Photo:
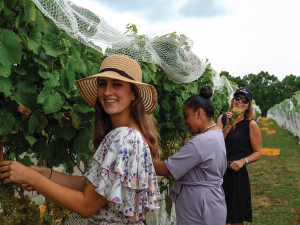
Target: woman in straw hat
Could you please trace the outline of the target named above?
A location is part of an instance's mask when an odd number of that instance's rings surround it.
[[[141,68],[135,60],[123,55],[113,55],[106,58],[102,63],[98,74],[76,81],[77,88],[87,103],[96,109],[95,118],[94,145],[96,152],[90,161],[90,165],[84,175],[85,181],[80,177],[62,174],[45,167],[26,167],[17,162],[11,161],[0,162],[1,179],[4,179],[5,184],[10,182],[21,183],[28,190],[34,189],[51,201],[62,207],[88,218],[91,224],[143,224],[146,210],[157,210],[160,197],[155,171],[151,159],[159,159],[159,135],[155,127],[155,119],[151,114],[155,109],[157,102],[157,94],[154,87],[142,82],[142,73]]]

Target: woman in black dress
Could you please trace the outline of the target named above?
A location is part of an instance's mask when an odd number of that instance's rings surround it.
[[[231,102],[230,110],[225,114],[221,115],[218,120],[218,124],[223,131],[227,154],[228,167],[223,178],[223,187],[225,194],[225,198],[227,206],[227,216],[226,225],[238,225],[243,224],[243,221],[252,222],[252,216],[251,195],[249,178],[247,170],[245,165],[256,161],[260,159],[262,155],[262,143],[260,130],[256,122],[253,120],[254,116],[254,111],[251,103],[252,99],[252,92],[246,88],[237,89]],[[232,111],[234,107],[242,111],[241,115],[236,119],[234,125],[229,125],[229,120],[232,116]]]

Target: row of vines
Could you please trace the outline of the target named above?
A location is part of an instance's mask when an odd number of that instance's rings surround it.
[[[30,156],[38,160],[36,164],[50,167],[62,165],[66,168],[67,173],[72,173],[74,166],[78,166],[82,162],[86,165],[91,156],[93,147],[91,142],[94,117],[94,109],[87,105],[76,88],[74,81],[97,73],[101,63],[105,57],[102,53],[86,46],[67,35],[65,31],[58,29],[53,22],[42,14],[31,0],[14,0],[8,1],[0,0],[0,126],[1,160],[6,159],[17,160],[28,166],[32,163]],[[174,149],[183,145],[188,133],[187,127],[182,123],[183,119],[182,108],[186,99],[192,95],[199,93],[200,88],[205,85],[213,86],[212,80],[213,72],[209,65],[201,78],[193,82],[185,84],[174,84],[157,65],[140,61],[142,69],[144,82],[154,85],[158,93],[158,104],[154,114],[158,122],[158,129],[161,135],[162,153],[162,160],[174,154]],[[1,217],[0,222],[6,220],[5,224],[28,224],[28,216],[30,212],[37,213],[37,209],[30,200],[24,196],[23,192],[14,186],[10,186],[8,192],[15,188],[19,193],[19,198],[12,201],[8,200],[8,206],[4,196],[0,198]],[[216,91],[212,99],[215,107],[215,119],[228,109],[228,97],[226,89]],[[46,200],[46,220],[51,224],[54,220],[50,212],[48,203]],[[172,34],[166,38],[172,38],[174,42],[178,42],[179,36]],[[33,217],[32,224],[38,224],[39,217]],[[5,188],[0,181],[1,194]],[[17,211],[21,213],[19,217],[14,217]],[[162,185],[162,191],[169,187]]]
[[[278,125],[283,127],[290,131],[294,136],[298,136],[300,139],[300,91],[297,91],[292,97],[291,99],[287,99],[282,102],[278,104],[277,104],[270,109],[268,110],[267,115],[268,118],[275,120]]]

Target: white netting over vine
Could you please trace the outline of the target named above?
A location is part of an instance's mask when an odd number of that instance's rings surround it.
[[[283,127],[290,131],[293,135],[297,136],[300,138],[300,92],[296,93],[291,99],[288,99],[278,104],[277,104],[267,111],[267,118],[269,118],[275,120],[278,125]],[[299,140],[299,145],[300,143],[300,139]]]
[[[175,33],[168,33],[161,31],[154,31],[150,32],[145,35],[138,35],[132,31],[130,35],[124,33],[117,29],[106,20],[98,15],[67,0],[32,0],[37,6],[47,17],[51,18],[58,27],[66,31],[72,37],[106,55],[119,54],[127,55],[139,62],[143,61],[155,64],[162,68],[165,73],[170,79],[176,83],[188,83],[200,78],[209,64],[192,52],[193,41],[184,35],[178,35]],[[226,77],[220,77],[219,73],[214,71],[215,76],[213,78],[214,90],[221,90],[226,86],[229,98],[228,101],[232,99],[234,92],[237,88],[228,81]],[[255,106],[256,110],[260,111],[259,107]]]
[[[53,20],[58,27],[66,31],[72,37],[78,40],[84,44],[104,53],[105,55],[118,54],[123,54],[129,56],[137,61],[144,61],[150,63],[154,63],[163,69],[166,74],[176,83],[188,83],[197,79],[203,74],[207,65],[204,61],[197,57],[192,51],[193,41],[183,35],[178,36],[174,33],[152,32],[145,35],[138,35],[132,32],[130,35],[123,33],[111,25],[108,21],[88,10],[76,5],[70,1],[64,0],[33,0],[37,6],[45,15]]]

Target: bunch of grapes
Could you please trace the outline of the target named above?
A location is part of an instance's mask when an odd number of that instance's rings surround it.
[[[10,183],[5,186],[1,180],[0,182],[0,208],[3,210],[0,213],[0,225],[41,225],[42,223],[40,216],[39,206],[33,202],[28,196],[22,197],[24,196],[17,197],[16,192],[22,193],[20,189],[17,184]]]
[[[46,217],[47,212],[44,212],[42,215],[43,220],[46,225],[47,223],[47,221],[56,224],[61,224],[62,222],[70,220],[73,214],[73,213],[65,209],[64,209],[49,201],[48,200],[48,204],[49,214],[53,216],[53,221],[48,221]],[[45,202],[44,201],[43,206],[45,206]]]
[[[238,117],[241,115],[241,110],[240,110],[236,108],[233,109],[233,114],[231,118],[229,119],[229,123],[230,125],[234,125],[235,121],[237,118]]]

